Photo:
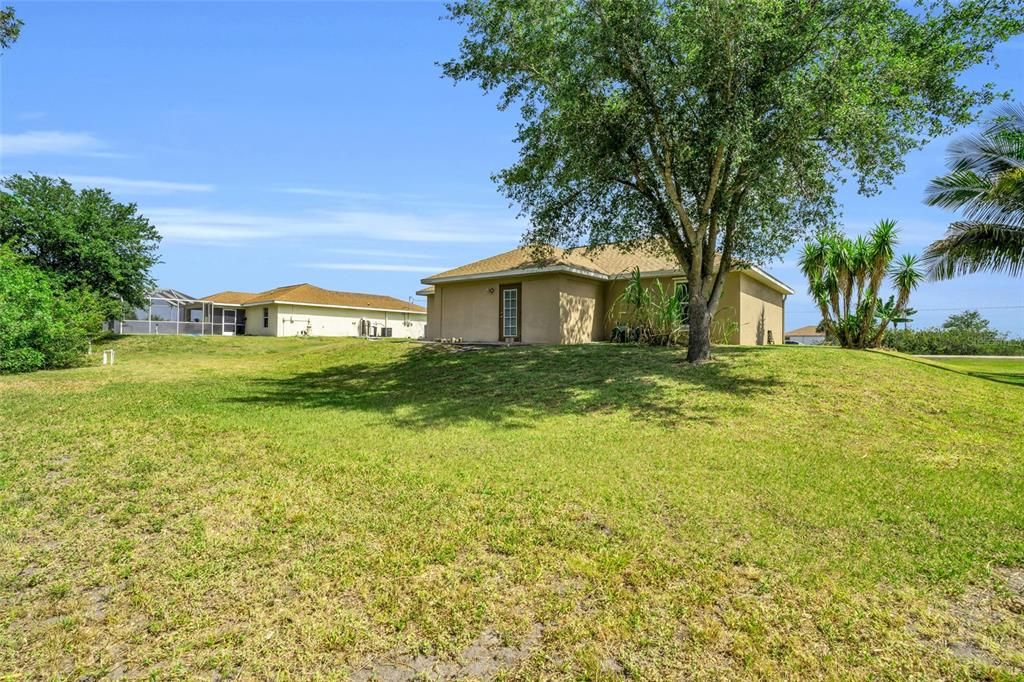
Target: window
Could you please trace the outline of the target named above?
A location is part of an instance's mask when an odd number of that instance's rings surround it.
[[[265,306],[262,310],[263,316],[263,328],[269,328],[269,308]]]
[[[675,298],[680,304],[681,322],[688,325],[689,319],[688,311],[689,299],[688,283],[684,280],[674,280],[674,294]]]

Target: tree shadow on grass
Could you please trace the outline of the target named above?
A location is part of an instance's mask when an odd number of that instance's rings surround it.
[[[985,379],[991,381],[1024,387],[1024,373],[1000,372],[991,372],[966,370],[961,372],[974,377]]]
[[[735,367],[743,360],[742,355],[756,349],[719,349],[716,361],[697,367],[684,363],[685,352],[674,349],[602,345],[495,348],[458,352],[435,346],[419,347],[389,362],[341,364],[288,377],[258,380],[252,393],[233,399],[241,403],[362,411],[386,416],[392,424],[409,427],[447,426],[477,419],[510,427],[531,427],[536,417],[624,410],[637,417],[670,425],[688,421],[712,422],[750,410],[752,401],[779,383],[774,376],[747,377]]]

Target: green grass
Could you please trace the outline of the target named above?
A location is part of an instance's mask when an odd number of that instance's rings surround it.
[[[825,348],[722,348],[708,366],[688,367],[680,350],[601,345],[521,348],[452,353],[405,343],[335,339],[137,338],[118,341],[118,365],[0,378],[0,676],[76,678],[110,673],[159,677],[409,677],[413,672],[519,679],[810,677],[842,679],[1011,677],[1024,675],[1024,392],[1019,388],[881,354]]]
[[[1024,386],[1024,358],[1018,357],[1001,358],[935,358],[933,362],[976,377],[1018,385]]]

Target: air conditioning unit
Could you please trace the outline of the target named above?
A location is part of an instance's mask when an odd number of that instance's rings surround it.
[[[384,337],[392,337],[392,333],[393,331],[391,327],[385,327],[381,329],[381,336]]]

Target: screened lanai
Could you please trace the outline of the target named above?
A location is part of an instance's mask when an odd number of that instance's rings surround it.
[[[118,334],[223,335],[245,334],[245,313],[237,305],[218,303],[196,298],[175,289],[161,288],[148,293],[146,306],[132,310],[123,320],[114,320],[109,323],[109,330]]]

